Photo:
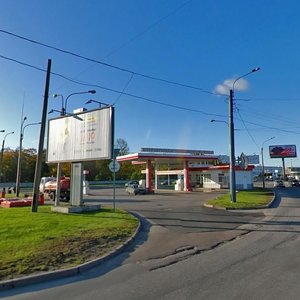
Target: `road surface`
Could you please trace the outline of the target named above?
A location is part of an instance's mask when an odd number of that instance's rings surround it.
[[[300,271],[300,260],[299,256],[300,242],[300,188],[287,188],[278,190],[278,200],[273,208],[263,210],[263,214],[257,211],[235,212],[216,211],[195,207],[194,211],[198,213],[199,217],[194,214],[194,219],[186,221],[183,207],[187,211],[191,204],[196,204],[186,198],[187,202],[185,206],[181,203],[171,206],[161,207],[167,211],[158,218],[159,210],[150,209],[150,204],[143,206],[145,215],[153,214],[149,222],[149,228],[147,239],[140,241],[131,252],[125,252],[101,267],[74,277],[62,279],[27,287],[1,292],[0,296],[10,299],[115,299],[230,299],[298,299],[300,294],[300,286],[298,282],[298,275]],[[199,239],[184,247],[171,250],[176,243],[169,247],[164,247],[162,238],[158,238],[157,251],[153,254],[149,254],[147,243],[156,234],[151,232],[152,227],[165,232],[162,237],[172,234],[176,237],[175,231]],[[239,232],[236,236],[222,243],[218,243],[209,249],[201,249],[201,234],[219,235],[228,232]],[[149,198],[139,198],[142,203],[136,204],[136,210],[142,209],[138,206]],[[129,200],[123,206],[132,204]],[[148,251],[141,251],[145,246]],[[121,206],[121,198],[117,204]],[[210,215],[201,219],[206,214]],[[148,246],[153,250],[153,246]],[[160,251],[161,246],[164,250]]]

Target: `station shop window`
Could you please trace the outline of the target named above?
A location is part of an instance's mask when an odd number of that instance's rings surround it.
[[[219,173],[218,176],[218,182],[220,183],[224,183],[225,181],[225,177],[223,173]]]
[[[211,182],[211,174],[205,174],[203,180],[204,178],[204,182]]]

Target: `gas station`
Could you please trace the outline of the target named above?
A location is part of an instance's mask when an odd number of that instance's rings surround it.
[[[141,164],[146,167],[142,172],[146,177],[145,182],[147,191],[151,192],[160,188],[160,178],[163,176],[176,176],[177,179],[173,190],[189,192],[199,188],[206,189],[214,189],[229,188],[229,165],[219,165],[219,156],[214,155],[214,151],[208,150],[164,149],[166,148],[141,148],[140,152],[138,152],[122,156],[118,156],[116,160],[121,163],[129,160],[133,164]],[[238,189],[250,189],[253,187],[252,176],[252,171],[255,166],[247,165],[246,167],[236,166],[236,185]]]

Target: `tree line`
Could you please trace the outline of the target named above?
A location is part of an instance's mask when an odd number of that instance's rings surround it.
[[[110,171],[108,166],[111,161],[109,158],[109,160],[87,161],[83,163],[84,170],[88,170],[88,173],[85,178],[90,181],[105,181],[113,179],[113,173]],[[3,158],[1,163],[2,177],[2,182],[16,182],[17,167],[19,152],[18,148],[14,150],[10,148],[6,148],[3,152]],[[20,171],[22,183],[27,182],[33,182],[34,178],[37,155],[37,150],[33,148],[29,148],[21,150],[21,166]],[[116,180],[123,180],[140,179],[143,166],[137,165],[133,165],[129,162],[123,162],[120,169],[116,174]],[[49,176],[56,176],[57,170],[57,164],[46,164],[46,150],[43,151],[42,177]],[[125,140],[118,138],[115,146],[118,150],[118,155],[123,155],[128,154],[129,148]],[[62,163],[62,175],[66,176],[70,176],[71,170],[71,163]]]

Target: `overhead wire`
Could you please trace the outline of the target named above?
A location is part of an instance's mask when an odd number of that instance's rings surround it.
[[[241,115],[238,107],[236,105],[236,110],[244,126],[244,127],[246,130],[249,136],[253,142],[257,147],[259,150],[260,148],[252,135],[249,130],[247,126],[246,125],[246,124]]]
[[[102,58],[102,59],[106,59],[112,55],[116,52],[125,47],[155,27],[166,19],[178,12],[180,10],[192,1],[193,0],[187,0],[181,4],[173,10],[167,14],[163,16],[156,21],[151,24],[143,30],[138,33],[134,36],[126,41],[125,42],[109,52],[109,53]],[[76,76],[78,76],[82,74],[95,65],[94,63],[93,65],[92,65],[88,67],[84,70],[77,74]]]
[[[131,74],[131,76],[125,85],[123,89],[119,95],[118,96],[114,103],[111,105],[115,106],[118,101],[119,101],[121,97],[124,93],[128,86],[132,80],[134,76],[134,74]]]
[[[121,67],[115,65],[109,64],[99,60],[87,57],[77,53],[46,44],[14,33],[10,32],[6,30],[0,29],[0,33],[2,33],[18,38],[37,45],[41,46],[66,54],[73,56],[77,58],[92,62],[98,64],[124,72],[130,73],[141,77],[170,84],[195,90],[205,93],[217,96],[224,96],[224,95],[209,91],[199,87],[187,84],[169,80],[137,72]]]
[[[218,114],[210,113],[203,111],[195,109],[185,107],[171,104],[164,102],[156,100],[141,96],[138,96],[124,91],[126,87],[121,91],[107,87],[102,86],[98,84],[87,83],[73,79],[61,74],[55,72],[51,72],[51,74],[69,81],[76,84],[86,86],[92,87],[96,87],[101,89],[127,96],[149,102],[161,105],[178,109],[193,112],[200,113],[207,116],[222,117],[226,117],[228,116]],[[14,62],[19,64],[39,71],[46,72],[48,72],[46,70],[20,61],[6,56],[0,55],[0,58]],[[129,84],[132,78],[133,77],[131,77],[127,85]]]
[[[211,116],[225,118],[229,116],[211,113],[203,111],[176,105],[170,104],[160,101],[140,96],[110,88],[95,84],[81,82],[77,80],[72,79],[64,75],[55,72],[51,72],[51,74],[69,81],[79,85],[82,85],[91,87],[95,87],[106,90],[112,92],[125,95],[133,98],[138,99],[157,104],[182,110],[200,113],[207,116]],[[293,131],[270,126],[254,122],[246,121],[244,120],[245,123],[257,126],[263,128],[282,132],[294,134],[300,134],[300,132]],[[0,55],[0,58],[10,61],[42,72],[47,72],[45,69],[38,67],[32,65],[3,55]],[[241,119],[236,118],[237,120]]]

